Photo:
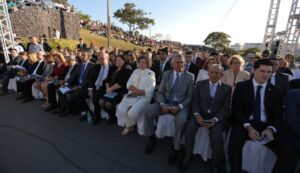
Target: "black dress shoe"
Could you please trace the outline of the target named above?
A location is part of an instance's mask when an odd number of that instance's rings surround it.
[[[46,107],[44,111],[47,112],[49,112],[57,108],[55,105],[50,104],[50,105]]]
[[[25,96],[19,96],[14,99],[16,100],[22,100],[26,98]]]
[[[185,157],[182,161],[181,160],[178,166],[179,169],[183,171],[185,171],[187,169],[190,162],[190,159],[189,159]]]
[[[79,117],[79,121],[83,121],[87,120],[87,116],[86,115],[82,115]]]
[[[30,102],[34,100],[33,98],[27,98],[23,100],[22,103],[26,103]]]
[[[116,118],[109,118],[106,124],[110,126],[114,124],[116,124],[117,120]]]
[[[171,165],[177,164],[176,163],[178,159],[179,151],[177,151],[173,149],[172,148],[169,154],[168,161],[168,163]]]
[[[67,116],[73,112],[70,111],[64,111],[66,112],[62,112],[59,116],[59,117],[63,117]]]
[[[58,109],[60,110],[55,110],[52,112],[50,113],[55,114],[60,114],[65,112],[65,110],[63,109]]]
[[[149,141],[147,143],[145,148],[145,152],[146,154],[150,154],[153,150],[156,144],[156,137],[155,136],[151,136]]]
[[[5,91],[1,90],[0,92],[0,96],[3,96],[7,94],[7,91]]]

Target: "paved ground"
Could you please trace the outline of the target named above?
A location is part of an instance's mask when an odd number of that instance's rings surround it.
[[[168,140],[160,140],[157,146],[152,154],[148,155],[144,154],[144,146],[147,139],[136,134],[132,134],[124,137],[120,135],[121,128],[117,127],[110,127],[103,123],[93,126],[90,125],[85,122],[79,122],[77,117],[70,116],[63,118],[42,111],[40,100],[24,104],[19,101],[14,100],[15,94],[10,94],[0,98],[0,173],[77,173],[83,172],[96,173],[158,173],[181,172],[174,166],[167,165],[167,159],[170,143]],[[187,172],[207,173],[210,167],[199,158],[201,157],[196,157],[192,162]]]

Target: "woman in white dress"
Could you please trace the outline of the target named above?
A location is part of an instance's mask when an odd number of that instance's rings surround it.
[[[127,83],[128,93],[123,99],[119,105],[117,109],[117,118],[124,122],[125,126],[121,134],[126,135],[134,130],[134,128],[138,120],[145,105],[149,104],[152,98],[154,90],[156,84],[155,73],[149,69],[151,66],[151,60],[147,57],[141,56],[138,60],[138,68],[132,74]]]

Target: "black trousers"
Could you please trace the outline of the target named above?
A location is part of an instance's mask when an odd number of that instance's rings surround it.
[[[248,132],[242,125],[238,125],[236,123],[232,128],[231,133],[229,147],[228,151],[229,157],[229,162],[231,170],[231,173],[242,173],[242,150],[246,140],[250,140],[248,136]],[[276,153],[275,148],[276,150],[276,144],[277,136],[274,136],[275,140],[275,141],[270,142],[265,146],[267,147]],[[267,125],[265,124],[262,124],[254,126],[255,129],[260,133],[267,128]]]
[[[52,106],[56,106],[58,105],[56,97],[56,88],[57,90],[59,86],[52,83],[50,83],[50,85],[49,83],[47,87],[48,93],[48,100],[49,104],[54,105]]]
[[[86,88],[81,88],[77,90],[70,94],[69,99],[70,106],[72,111],[76,113],[78,113],[89,110],[89,108],[85,100],[87,98],[89,98],[88,93],[88,89]]]
[[[93,100],[94,108],[94,115],[99,118],[100,116],[101,108],[99,104],[99,100],[102,98],[105,93],[103,89],[102,91],[101,88],[99,91],[95,91],[92,99]]]
[[[297,167],[297,162],[300,158],[300,136],[297,136],[293,134],[293,132],[285,127],[284,126],[278,136],[277,144],[278,148],[276,151],[277,156],[278,156],[276,164],[274,170],[275,173],[283,173],[281,172],[288,173],[295,173],[296,165]]]
[[[58,90],[57,89],[57,93],[59,97],[59,104],[62,110],[63,108],[64,110],[66,109],[70,111],[72,110],[72,108],[70,102],[68,98],[71,93],[72,95],[72,91],[71,91],[68,93],[63,94],[63,93]]]
[[[9,79],[14,78],[16,75],[18,71],[19,70],[14,69],[10,69],[12,70],[9,70],[4,73],[0,76],[0,78],[2,86],[2,90],[4,91],[8,91],[8,89]]]
[[[34,97],[32,95],[32,86],[35,81],[35,79],[29,79],[25,81],[23,87],[23,91],[22,91],[24,96],[30,98]]]

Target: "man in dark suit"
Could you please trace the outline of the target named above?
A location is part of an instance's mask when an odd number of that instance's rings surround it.
[[[65,78],[60,80],[58,79],[53,82],[48,84],[47,88],[48,92],[48,100],[49,106],[45,108],[46,113],[55,109],[59,106],[62,106],[59,108],[63,109],[63,106],[59,105],[56,98],[56,91],[59,87],[63,85],[65,81],[67,81],[71,75],[75,72],[78,67],[78,64],[76,64],[75,56],[73,55],[71,55],[66,57],[66,61],[68,65],[68,68],[66,68],[64,74]],[[62,110],[58,110],[60,111],[56,111],[56,113],[61,113],[64,111]]]
[[[273,64],[267,59],[262,59],[255,62],[253,68],[253,78],[249,80],[238,83],[235,88],[232,105],[233,117],[233,122],[229,147],[229,161],[232,173],[241,173],[242,161],[242,151],[245,141],[250,139],[254,141],[266,139],[271,141],[265,145],[271,149],[275,149],[271,146],[275,143],[272,141],[276,138],[276,134],[279,130],[282,117],[282,111],[283,98],[280,89],[267,82],[272,73],[272,68]]]
[[[270,58],[269,60],[272,62],[273,66],[272,76],[270,77],[269,82],[275,86],[276,86],[282,90],[283,95],[284,97],[287,93],[289,89],[289,81],[288,76],[277,72],[279,65],[279,60],[275,58]]]
[[[168,53],[168,49],[166,48],[162,49],[159,49],[158,53],[159,59],[159,61],[157,61],[152,65],[151,70],[155,72],[156,81],[157,89],[162,79],[163,73],[164,72],[171,69],[170,61],[167,60]]]
[[[293,89],[300,88],[300,79],[293,79],[295,80],[291,80],[289,84],[290,89]]]
[[[224,159],[223,142],[223,137],[222,135],[226,125],[226,121],[225,120],[229,111],[229,107],[231,95],[231,87],[221,82],[220,80],[223,74],[223,66],[216,64],[211,66],[208,70],[209,79],[202,81],[198,82],[195,89],[194,88],[192,103],[192,110],[190,119],[186,126],[185,139],[186,148],[185,153],[185,157],[179,165],[181,169],[186,169],[191,158],[194,145],[194,141],[195,135],[199,127],[209,129],[210,133],[210,137],[212,152],[213,150],[212,157],[213,173],[225,171]]]
[[[89,92],[89,96],[93,99],[94,109],[94,124],[98,123],[101,118],[101,109],[99,103],[100,98],[106,93],[106,87],[104,83],[105,80],[109,78],[115,70],[115,68],[110,64],[109,60],[109,56],[107,53],[103,52],[99,52],[97,57],[99,62],[99,64],[95,65],[95,66],[92,73],[88,90]],[[85,118],[86,117],[82,118],[85,119]]]
[[[189,110],[189,105],[192,98],[192,94],[194,86],[194,76],[190,73],[184,70],[184,57],[181,55],[175,55],[171,60],[173,70],[169,70],[164,72],[161,83],[158,90],[157,95],[156,102],[146,107],[144,117],[145,118],[144,133],[145,136],[150,136],[150,139],[145,149],[146,153],[151,153],[156,143],[156,139],[154,133],[154,119],[160,115],[169,114],[173,114],[175,117],[175,135],[173,138],[173,145],[168,160],[170,164],[174,164],[178,158],[178,153],[180,149],[180,145],[183,129],[184,131],[184,125],[187,119]]]
[[[193,52],[189,51],[185,54],[185,59],[184,70],[189,72],[193,74],[194,75],[194,79],[197,79],[198,71],[199,71],[198,67],[194,64],[192,62],[192,53]]]
[[[18,53],[17,49],[14,48],[10,50],[10,60],[7,64],[5,61],[5,58],[3,54],[3,59],[0,60],[0,76],[6,72],[7,70],[11,69],[12,66],[17,65],[18,65],[18,64],[21,60]]]
[[[8,86],[9,82],[10,79],[15,77],[20,70],[21,72],[21,69],[15,67],[17,66],[13,65],[7,70],[7,71],[0,76],[0,80],[1,88],[0,95],[4,95],[7,94],[8,90]],[[27,56],[25,52],[21,52],[19,55],[20,59],[19,63],[17,65],[21,66],[22,67],[26,70],[29,70],[29,63],[27,59]]]
[[[61,116],[65,116],[71,113],[76,114],[81,112],[81,110],[85,110],[88,107],[85,101],[85,100],[80,99],[81,97],[79,96],[83,95],[87,97],[88,97],[88,95],[87,90],[81,90],[81,88],[87,88],[89,84],[89,80],[94,64],[88,60],[92,57],[89,51],[84,51],[81,57],[81,62],[76,70],[70,77],[66,82],[64,86],[66,86],[71,89],[71,91],[66,93],[64,93],[59,90],[58,91],[59,99],[61,100],[62,104],[66,106],[67,110],[67,111],[62,114]]]
[[[284,107],[285,107],[284,120],[282,129],[278,137],[278,148],[277,152],[278,158],[275,167],[275,173],[295,173],[297,162],[300,158],[300,102],[300,88],[296,89],[293,89],[289,91],[286,97]]]
[[[82,38],[79,38],[79,42],[80,42],[77,46],[77,48],[81,50],[82,51],[88,50],[87,49],[87,47],[86,43],[84,43]]]
[[[40,42],[38,43],[42,45],[45,52],[50,52],[52,49],[49,45],[46,38],[44,37],[40,37]]]

